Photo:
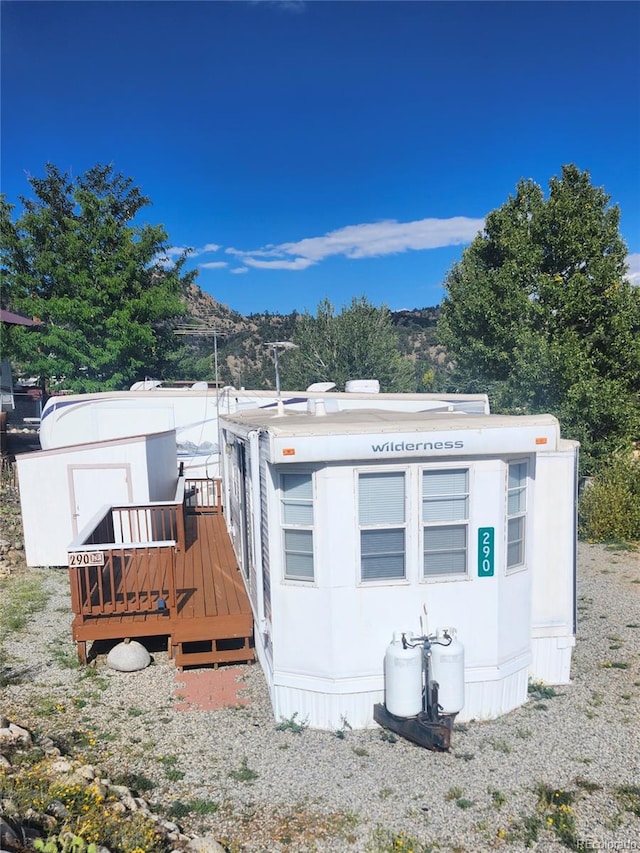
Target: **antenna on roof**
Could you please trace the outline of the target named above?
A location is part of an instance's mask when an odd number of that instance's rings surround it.
[[[286,351],[291,349],[298,348],[297,345],[289,341],[277,341],[273,342],[265,342],[264,346],[272,350],[274,355],[276,391],[278,398],[280,395],[280,378],[279,373],[278,350]]]

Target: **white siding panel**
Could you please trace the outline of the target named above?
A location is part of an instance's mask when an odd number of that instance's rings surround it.
[[[572,652],[576,639],[568,632],[565,636],[537,637],[532,640],[532,648],[533,658],[530,670],[531,679],[535,681],[541,681],[547,684],[569,684],[570,680]]]
[[[520,665],[515,671],[496,677],[499,673],[493,672],[494,678],[488,677],[486,673],[482,674],[467,671],[465,678],[465,704],[463,709],[457,717],[457,721],[482,720],[494,719],[524,704],[528,697],[528,665]]]

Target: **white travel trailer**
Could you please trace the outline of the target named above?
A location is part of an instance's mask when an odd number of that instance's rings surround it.
[[[327,410],[367,406],[375,398],[377,407],[403,407],[408,411],[438,409],[485,413],[489,411],[487,395],[481,394],[371,394],[371,383],[364,383],[367,393],[361,393],[362,383],[351,383],[352,392],[328,392],[334,383],[319,383],[303,392],[284,392],[279,396],[273,391],[239,390],[229,387],[218,390],[206,388],[206,383],[198,383],[190,388],[161,388],[154,384],[137,383],[130,391],[93,393],[50,397],[42,411],[39,434],[41,446],[44,450],[82,443],[125,437],[172,429],[176,430],[178,463],[183,463],[185,474],[192,477],[219,477],[219,445],[218,420],[221,415],[249,409],[283,406],[289,409],[306,409],[309,397],[323,401]]]
[[[67,566],[69,544],[104,505],[147,504],[154,501],[169,501],[175,496],[177,481],[175,461],[175,432],[171,430],[147,436],[140,436],[94,442],[44,451],[37,451],[16,455],[26,560],[28,566]]]
[[[384,651],[398,630],[419,635],[454,626],[465,650],[463,719],[492,719],[526,702],[529,677],[552,683],[568,683],[575,635],[575,505],[578,444],[561,438],[558,423],[553,416],[507,416],[437,411],[419,413],[376,408],[327,412],[323,401],[310,401],[307,412],[257,410],[220,417],[225,515],[254,611],[256,651],[267,680],[276,719],[297,717],[320,729],[338,729],[345,718],[354,729],[373,726],[373,706],[384,698]]]

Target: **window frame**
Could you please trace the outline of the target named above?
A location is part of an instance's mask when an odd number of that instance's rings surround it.
[[[515,458],[507,461],[506,469],[505,492],[505,568],[506,575],[526,570],[527,529],[528,525],[530,476],[531,468],[529,458]],[[511,467],[523,465],[525,473],[523,479],[517,487],[510,488]],[[510,499],[517,491],[524,497],[524,508],[520,508],[515,512],[509,512]],[[520,541],[521,560],[511,566],[509,562],[510,558],[509,554],[510,546]],[[512,540],[510,536],[510,521],[519,520],[522,526],[519,537]]]
[[[358,526],[357,546],[358,550],[358,574],[357,581],[358,585],[369,587],[377,585],[404,585],[409,583],[408,570],[409,502],[410,473],[406,468],[378,469],[363,468],[355,470],[356,479],[357,510],[356,515]],[[366,478],[380,477],[385,475],[401,477],[403,490],[402,505],[402,521],[383,521],[368,523],[362,521],[362,503],[361,482]],[[402,575],[373,577],[365,577],[363,571],[364,567],[363,558],[368,555],[363,554],[363,535],[369,532],[378,531],[383,532],[393,530],[402,530]],[[389,555],[395,552],[382,552]]]
[[[315,481],[314,472],[310,470],[279,471],[279,495],[281,540],[283,571],[284,582],[308,586],[316,584],[315,525]],[[310,485],[311,494],[309,498],[286,499],[285,481],[287,477],[306,478]],[[298,574],[290,573],[288,565],[288,557],[297,553],[311,557],[311,576],[305,576]],[[310,533],[311,546],[310,551],[296,551],[287,547],[287,532]],[[311,512],[311,522],[286,521],[286,507],[292,505],[304,506],[309,505]]]
[[[448,464],[447,465],[423,467],[419,473],[419,489],[420,501],[419,514],[420,536],[420,581],[424,583],[461,581],[470,579],[470,536],[472,508],[471,503],[471,479],[472,465]],[[426,475],[441,475],[461,472],[465,475],[465,492],[444,492],[438,495],[429,496],[425,494]],[[460,529],[464,532],[464,548],[432,549],[427,552],[427,530],[438,530],[447,528]],[[464,571],[449,571],[434,573],[426,572],[425,561],[427,553],[459,553],[461,550],[464,556]],[[465,511],[464,517],[444,517],[437,519],[425,519],[425,509],[430,497],[432,502],[448,500],[457,502],[464,497]]]

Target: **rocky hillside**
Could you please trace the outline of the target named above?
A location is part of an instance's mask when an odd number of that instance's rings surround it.
[[[288,340],[293,337],[299,315],[296,311],[285,315],[266,312],[244,316],[212,298],[196,285],[192,285],[187,295],[188,316],[184,319],[189,326],[200,326],[211,333],[185,336],[185,340],[191,359],[189,366],[193,377],[197,379],[212,378],[214,363],[214,329],[217,348],[219,376],[221,383],[256,388],[273,386],[273,366],[271,355],[263,347],[267,341]],[[435,378],[446,370],[447,362],[443,349],[437,345],[435,332],[439,311],[438,307],[392,312],[392,319],[399,336],[401,352],[415,364],[417,390],[427,390]]]

